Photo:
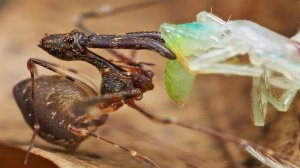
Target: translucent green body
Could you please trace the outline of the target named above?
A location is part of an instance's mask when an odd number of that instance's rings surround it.
[[[178,62],[183,65],[189,79],[193,74],[202,73],[219,73],[223,74],[247,76],[253,77],[252,102],[254,124],[262,127],[265,123],[265,119],[267,111],[267,102],[271,103],[274,107],[280,111],[287,111],[300,86],[300,43],[294,40],[289,39],[257,24],[253,22],[245,20],[238,20],[226,22],[211,13],[201,12],[197,16],[197,22],[187,23],[178,25],[165,23],[161,25],[160,31],[168,47],[176,54]],[[165,74],[166,86],[170,95],[174,95],[178,94],[182,97],[188,97],[188,92],[179,92],[182,87],[186,87],[193,86],[190,84],[180,85],[181,81],[174,78],[178,74],[182,74],[180,69],[176,70],[172,65],[167,65],[166,76]],[[283,91],[282,95],[278,97],[272,93],[274,88],[279,89]],[[249,57],[249,62],[245,62],[237,58],[242,55]],[[168,68],[172,68],[172,76],[169,75],[171,70]],[[170,84],[172,84],[172,89],[168,89]],[[188,80],[187,82],[193,82],[193,80]]]
[[[173,61],[169,60],[166,65],[165,74],[165,85],[169,96],[179,104],[184,104],[188,99],[189,95],[192,90],[193,85],[195,77],[195,74],[192,74],[188,73],[178,61]]]

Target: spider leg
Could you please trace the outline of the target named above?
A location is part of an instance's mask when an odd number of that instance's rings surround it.
[[[65,73],[61,71],[57,68],[53,64],[43,60],[35,58],[30,58],[27,63],[27,64],[29,68],[28,68],[31,74],[32,78],[32,82],[34,83],[34,73],[36,70],[35,65],[38,65],[45,68],[62,76],[71,81],[75,84],[76,84],[81,87],[88,93],[91,95],[93,95],[97,94],[97,91],[93,88],[90,87],[83,82],[79,80],[72,77],[73,76],[68,75]],[[73,73],[75,72],[74,70]]]
[[[249,146],[254,149],[272,156],[284,158],[288,158],[289,157],[285,155],[280,153],[277,153],[271,149],[265,147],[254,143],[245,139],[241,138],[228,134],[220,132],[202,125],[197,124],[197,125],[190,124],[179,121],[173,118],[161,118],[150,113],[146,111],[137,105],[135,104],[134,100],[129,99],[124,101],[128,106],[136,110],[149,119],[154,122],[164,124],[177,125],[177,126],[196,131],[200,133],[203,133],[213,137],[228,141],[240,146],[240,147],[245,148],[245,146]]]
[[[138,9],[142,9],[148,7],[150,7],[163,2],[166,2],[166,0],[160,0],[158,1],[149,1],[136,3],[123,6],[120,7],[107,10],[103,10],[91,11],[84,13],[79,16],[78,17],[75,22],[76,26],[83,31],[84,31],[88,34],[92,33],[92,31],[84,25],[84,20],[92,18],[102,18],[108,16],[119,14],[125,12],[132,11]]]
[[[159,166],[154,162],[146,156],[140,154],[136,151],[132,149],[126,147],[116,143],[102,136],[98,135],[95,134],[91,132],[86,129],[82,128],[79,128],[75,126],[70,124],[68,127],[69,131],[76,135],[85,137],[86,136],[90,136],[103,141],[127,152],[133,157],[138,159],[142,161],[150,166],[154,168],[159,168]]]
[[[141,96],[142,95],[141,91],[132,89],[134,90],[128,91],[123,91],[111,93],[103,94],[104,95],[99,94],[95,96],[89,97],[85,97],[87,98],[82,99],[77,102],[77,106],[81,107],[84,106],[90,106],[95,105],[99,103],[103,103],[116,102],[128,99],[130,99]]]
[[[30,152],[32,148],[34,145],[34,140],[40,127],[40,124],[39,124],[37,111],[35,109],[35,80],[37,73],[36,65],[38,65],[50,70],[62,76],[80,86],[90,94],[95,96],[96,92],[93,88],[91,88],[84,83],[68,75],[57,69],[58,66],[54,64],[38,59],[34,58],[30,58],[27,62],[27,67],[30,72],[31,78],[31,93],[32,105],[32,109],[34,113],[35,119],[33,129],[33,133],[32,137],[30,141],[30,144],[26,153],[24,164],[27,165],[28,163]],[[76,73],[76,71],[69,69],[68,71],[73,72],[71,73]],[[66,68],[60,67],[63,69],[68,69]]]

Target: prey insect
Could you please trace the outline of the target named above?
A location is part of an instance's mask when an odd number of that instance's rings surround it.
[[[188,71],[194,74],[199,73],[214,73],[229,74],[253,77],[252,101],[254,124],[262,127],[265,123],[265,119],[267,111],[267,103],[270,102],[278,111],[287,111],[296,94],[300,87],[299,78],[300,80],[300,43],[296,41],[289,39],[250,21],[242,20],[230,21],[226,22],[211,13],[201,12],[197,16],[197,22],[175,25],[166,23],[161,25],[160,30],[168,47],[175,53],[179,61],[184,67]],[[171,94],[176,94],[179,82],[175,79],[179,77],[166,74],[167,83],[171,83],[168,87],[174,87],[170,90]],[[237,57],[245,54],[249,55],[249,63]],[[274,92],[274,87],[283,91],[282,95],[278,97]],[[182,99],[190,93],[185,91],[178,99]],[[169,63],[167,69],[177,65]],[[175,70],[172,74],[176,74]]]

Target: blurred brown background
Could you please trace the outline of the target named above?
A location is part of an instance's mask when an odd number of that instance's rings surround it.
[[[156,73],[154,90],[145,94],[143,100],[137,103],[154,114],[161,116],[175,116],[182,120],[190,123],[201,124],[260,143],[278,151],[285,152],[296,160],[300,158],[299,150],[300,136],[299,126],[300,106],[299,96],[293,103],[288,113],[278,113],[271,106],[269,110],[266,127],[262,128],[254,127],[250,118],[251,110],[251,79],[244,77],[217,75],[199,75],[190,102],[183,108],[179,108],[168,98],[163,85],[164,58],[155,53],[147,51],[140,51],[137,59],[157,64],[152,70]],[[47,33],[64,33],[75,29],[74,18],[81,13],[99,8],[102,4],[109,4],[113,8],[140,2],[141,0],[97,0],[90,1],[80,0],[74,1],[44,0],[40,1],[30,0],[0,0],[0,93],[0,142],[25,145],[29,142],[32,132],[23,119],[12,97],[12,87],[19,81],[30,77],[25,64],[29,57],[37,57],[76,68],[92,77],[97,81],[101,81],[96,69],[82,62],[66,62],[55,59],[37,47],[38,41]],[[191,167],[259,167],[258,163],[250,159],[249,156],[233,145],[195,132],[171,126],[163,126],[153,123],[134,111],[126,107],[111,115],[112,120],[97,132],[121,144],[131,147],[148,156],[163,167],[172,167],[176,168]],[[203,10],[210,11],[226,20],[245,19],[251,20],[288,37],[296,33],[300,23],[300,0],[225,0],[170,0],[161,4],[96,20],[88,20],[87,24],[94,32],[108,34],[147,30],[158,30],[160,24],[164,22],[181,23],[193,21],[197,13]],[[109,145],[91,138],[83,143],[77,152],[72,156],[88,157],[90,164],[105,167],[144,167],[144,165],[122,152]],[[7,167],[6,162],[1,161],[12,150],[0,148],[0,167]],[[35,143],[42,147],[51,150],[60,148],[51,146],[38,138]],[[7,157],[13,162],[19,162],[18,167],[22,165],[24,155],[15,155],[15,157]],[[109,59],[109,54],[104,51],[96,51]],[[40,68],[38,73],[45,74],[52,74]]]

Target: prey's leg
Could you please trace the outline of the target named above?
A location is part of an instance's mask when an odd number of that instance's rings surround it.
[[[224,64],[220,64],[216,63],[214,64],[202,64],[190,66],[191,71],[199,73],[214,73],[218,74],[237,75],[244,76],[257,77],[261,76],[262,72],[262,71],[260,67],[255,67],[246,65],[242,65]]]
[[[253,85],[252,92],[252,105],[253,115],[254,125],[259,126],[264,126],[265,122],[265,119],[267,111],[267,99],[265,96],[263,86],[264,85],[262,79],[257,77],[254,77],[252,80]]]
[[[262,77],[263,79],[264,84],[263,87],[263,92],[268,101],[278,110],[283,112],[287,111],[290,106],[290,105],[297,93],[297,87],[292,87],[289,89],[284,89],[284,90],[281,96],[278,97],[274,92],[274,90],[272,90],[271,85],[269,80],[270,80],[272,74],[271,70],[267,69],[265,69]],[[289,80],[286,80],[282,82],[286,82],[287,84],[292,86],[292,84],[288,84],[293,82]],[[282,77],[281,79],[283,79]]]

